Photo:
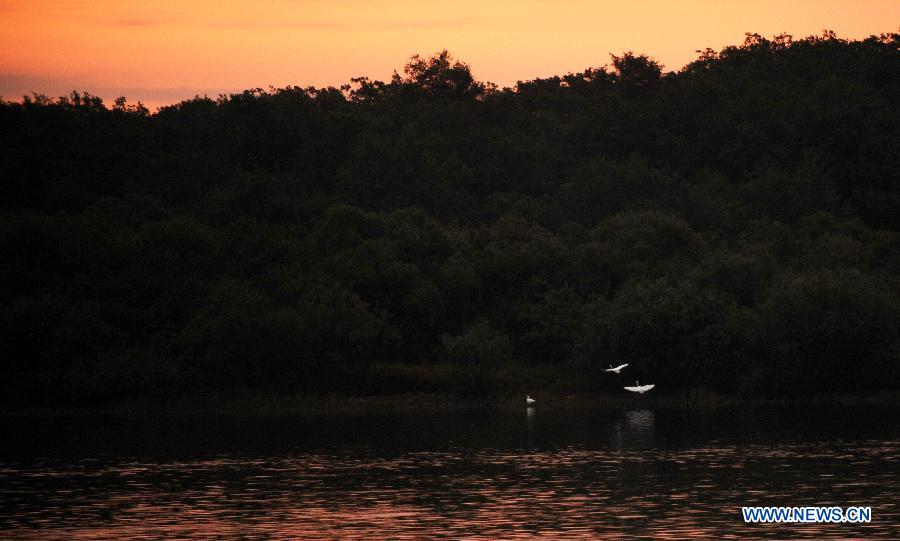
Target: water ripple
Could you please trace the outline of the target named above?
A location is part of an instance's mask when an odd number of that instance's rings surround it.
[[[682,449],[585,449],[575,445],[549,449],[449,449],[381,454],[373,449],[285,453],[272,456],[223,455],[189,460],[152,460],[136,458],[38,460],[0,463],[0,527],[8,539],[137,539],[263,537],[317,539],[377,537],[403,539],[445,537],[473,539],[563,537],[567,539],[653,537],[664,539],[713,538],[891,538],[900,522],[896,487],[900,486],[897,458],[900,441],[871,441],[732,445],[718,444]],[[867,524],[744,525],[740,517],[740,505],[872,505],[874,522]],[[638,414],[625,420],[633,431],[652,430],[652,417]]]

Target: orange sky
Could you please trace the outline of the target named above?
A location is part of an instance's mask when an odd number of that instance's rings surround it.
[[[413,53],[429,54],[444,48],[471,65],[478,78],[506,86],[521,80],[564,73],[609,63],[608,54],[630,50],[651,55],[673,70],[696,57],[694,50],[742,42],[745,31],[770,36],[786,31],[798,38],[830,28],[842,37],[857,38],[884,32],[896,32],[900,21],[900,0],[637,0],[591,1],[535,0],[430,2],[366,0],[148,1],[65,0],[39,1],[0,0],[0,95],[12,100],[32,91],[56,96],[78,88],[100,95],[108,101],[120,94],[154,107],[198,94],[237,91],[244,88],[293,85],[337,86],[360,74],[384,80]]]

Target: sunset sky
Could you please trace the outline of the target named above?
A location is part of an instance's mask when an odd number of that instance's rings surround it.
[[[414,53],[429,54],[444,48],[471,65],[477,78],[505,86],[524,80],[608,64],[610,54],[631,50],[653,56],[669,69],[677,69],[696,57],[696,49],[740,43],[746,31],[770,37],[784,31],[799,38],[831,28],[844,38],[859,38],[884,32],[896,32],[900,21],[900,0],[727,0],[563,1],[541,0],[425,2],[390,2],[379,0],[264,0],[257,2],[197,1],[88,1],[74,0],[34,1],[0,0],[0,96],[13,100],[33,91],[55,96],[77,89],[97,94],[108,101],[120,94],[154,107],[203,93],[212,95],[255,87],[295,85],[337,86],[359,75],[385,80]]]

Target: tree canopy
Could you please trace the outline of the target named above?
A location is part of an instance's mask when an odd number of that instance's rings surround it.
[[[152,113],[121,98],[111,108],[89,93],[0,102],[0,289],[0,376],[3,400],[10,403],[101,403],[133,397],[236,390],[362,393],[420,391],[484,395],[516,391],[541,369],[567,375],[552,383],[558,391],[606,392],[616,388],[598,374],[606,365],[627,362],[638,376],[651,375],[672,390],[700,387],[728,394],[787,396],[900,389],[900,166],[898,33],[851,41],[826,33],[801,39],[749,35],[741,45],[698,51],[698,59],[678,71],[667,71],[649,56],[628,52],[610,59],[611,64],[501,88],[475,79],[469,66],[443,51],[429,57],[415,56],[387,82],[358,77],[342,88],[272,88],[187,100]]]

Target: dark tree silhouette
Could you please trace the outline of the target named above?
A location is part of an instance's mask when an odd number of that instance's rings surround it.
[[[665,379],[667,392],[701,387],[721,393],[772,396],[873,392],[900,389],[900,166],[898,34],[886,34],[852,42],[827,33],[802,39],[748,34],[743,44],[701,52],[685,69],[667,73],[650,57],[629,52],[612,57],[612,65],[498,88],[475,79],[469,66],[442,51],[430,57],[416,56],[387,82],[362,77],[339,89],[290,87],[187,100],[152,113],[119,97],[110,109],[89,93],[0,102],[0,399],[9,404],[90,404],[211,392],[445,392],[476,396],[516,392],[538,379],[549,392],[609,392],[598,372],[612,362]]]

